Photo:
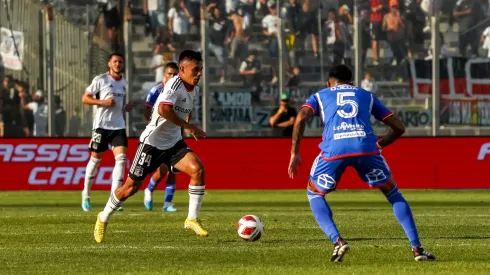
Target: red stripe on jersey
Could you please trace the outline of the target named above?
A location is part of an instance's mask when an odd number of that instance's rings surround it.
[[[313,114],[316,114],[315,108],[310,104],[303,104],[300,108],[300,109],[304,107],[307,107],[312,109],[313,110]]]
[[[383,121],[389,117],[395,114],[392,113],[394,112],[390,112],[382,118],[382,122]]]
[[[168,105],[172,106],[175,104],[168,102],[160,102],[160,105]]]

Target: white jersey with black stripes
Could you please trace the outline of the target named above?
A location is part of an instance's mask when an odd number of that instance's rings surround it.
[[[172,106],[175,113],[182,119],[186,119],[190,114],[194,106],[194,102],[199,91],[199,89],[196,85],[192,91],[188,91],[185,87],[182,79],[177,75],[172,78],[167,82],[154,105],[152,112],[150,121],[143,132],[140,137],[140,142],[153,146],[160,150],[165,150],[173,147],[178,141],[182,139],[181,128],[162,117],[158,113],[158,106],[163,104]]]

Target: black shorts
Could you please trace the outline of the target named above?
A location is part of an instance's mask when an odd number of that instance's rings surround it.
[[[99,153],[104,152],[109,149],[109,143],[113,147],[117,147],[121,146],[128,147],[128,140],[125,129],[113,130],[108,130],[99,128],[93,131],[92,138],[89,145],[89,150],[95,152]]]
[[[160,150],[155,147],[140,142],[139,144],[129,172],[129,177],[134,180],[138,181],[146,179],[144,178],[157,169],[160,165],[164,164],[174,171],[178,171],[173,166],[179,162],[187,153],[192,151],[187,145],[184,140],[180,140],[171,148],[164,150]]]
[[[371,34],[372,40],[377,41],[381,41],[385,40],[385,34],[382,28],[382,22],[372,22],[371,25]]]

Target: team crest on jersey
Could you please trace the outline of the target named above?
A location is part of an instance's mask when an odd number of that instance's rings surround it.
[[[135,176],[139,177],[143,176],[143,172],[144,168],[142,166],[138,165],[139,166],[136,166],[133,173]]]
[[[383,171],[384,170],[378,169],[372,169],[374,170],[366,174],[366,178],[368,179],[368,183],[375,183],[386,180],[387,178],[387,177]]]

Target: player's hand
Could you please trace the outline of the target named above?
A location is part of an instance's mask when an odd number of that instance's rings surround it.
[[[111,97],[102,101],[102,105],[108,107],[113,107],[115,105],[115,101],[114,101],[113,97]]]
[[[130,102],[129,103],[125,105],[125,111],[127,112],[131,112],[133,108],[133,104],[134,103]]]
[[[297,175],[299,170],[299,166],[300,166],[302,162],[300,156],[296,154],[291,154],[291,157],[288,169],[288,173],[290,178],[293,179],[295,174],[296,175]]]
[[[186,124],[184,127],[185,131],[191,135],[197,140],[206,137],[206,133],[202,130],[197,127],[196,125],[190,124]]]

